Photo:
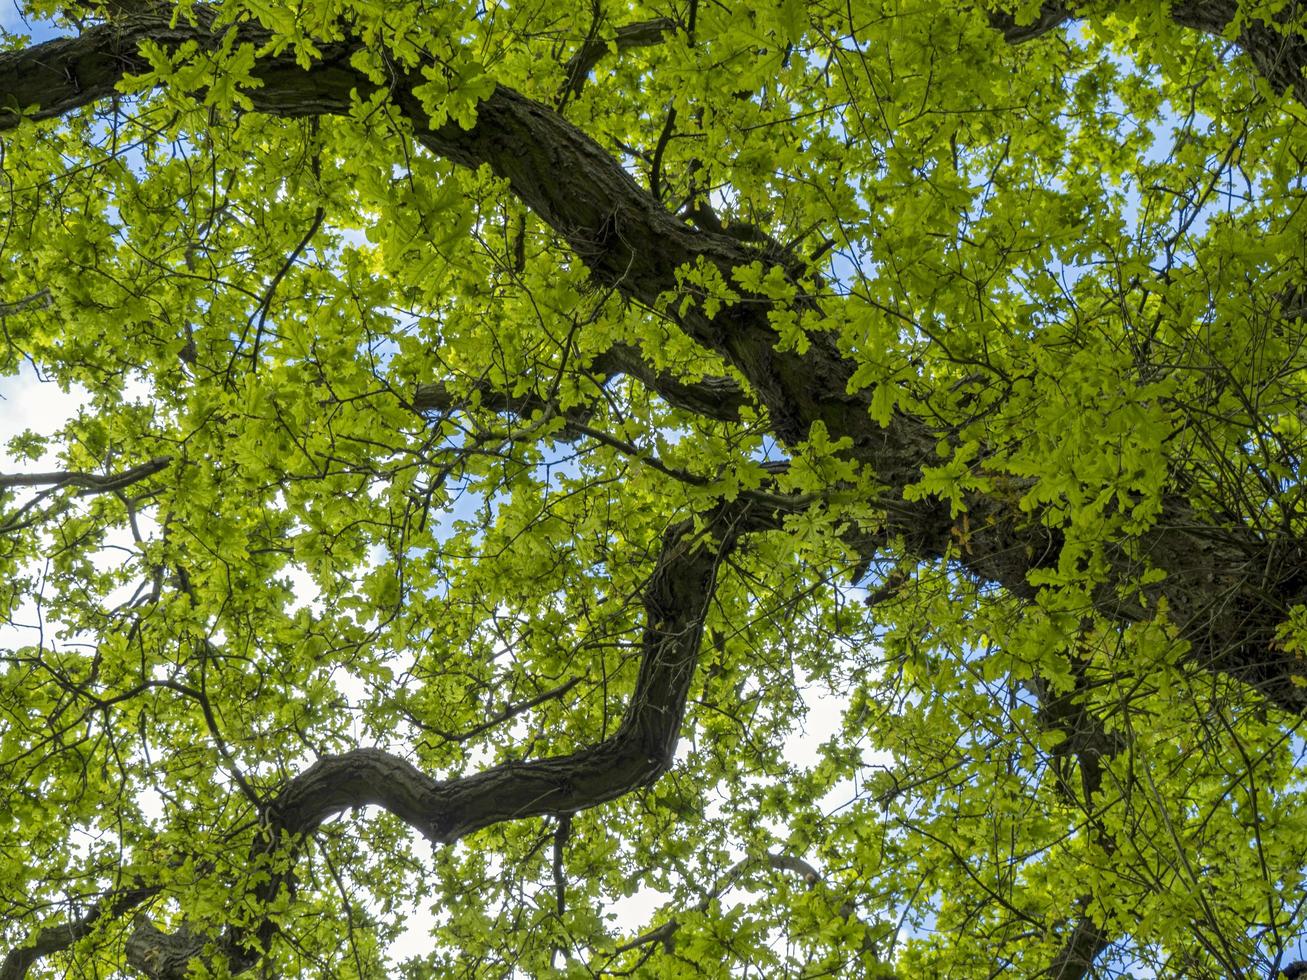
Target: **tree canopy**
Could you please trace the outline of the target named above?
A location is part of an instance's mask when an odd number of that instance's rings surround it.
[[[1307,716],[1307,269],[1307,13],[1298,0],[1044,3],[716,0],[550,2],[28,0],[22,10],[45,41],[7,33],[0,59],[0,358],[82,398],[66,426],[13,438],[0,482],[0,607],[23,638],[0,651],[0,977],[466,976],[1271,977],[1303,955],[1307,813],[1300,727]],[[847,709],[812,765],[787,754],[810,691],[834,692]],[[388,951],[415,905],[435,912],[424,952],[397,964]],[[612,911],[636,891],[658,896],[650,919],[634,929]]]

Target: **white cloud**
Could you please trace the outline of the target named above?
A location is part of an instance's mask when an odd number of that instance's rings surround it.
[[[55,452],[49,451],[38,461],[16,460],[10,458],[6,448],[9,440],[27,430],[46,436],[52,435],[72,418],[89,396],[85,389],[76,386],[65,392],[55,383],[41,380],[30,364],[25,363],[16,375],[0,379],[0,458],[3,462],[3,472],[36,472],[54,467],[57,461]]]

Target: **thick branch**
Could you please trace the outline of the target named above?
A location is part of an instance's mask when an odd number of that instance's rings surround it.
[[[618,343],[593,359],[588,369],[602,387],[619,375],[634,377],[669,404],[703,416],[724,421],[737,421],[741,408],[753,403],[748,394],[736,381],[722,377],[706,377],[694,382],[688,382],[668,372],[659,372],[647,363],[636,348]],[[486,381],[479,381],[472,386],[481,406],[492,411],[527,416],[537,411],[558,412],[557,406],[548,399],[530,391],[515,395]],[[419,384],[409,405],[417,412],[449,412],[467,408],[467,397],[456,394],[443,382]],[[570,421],[586,423],[591,413],[574,409],[562,414]]]
[[[1307,105],[1307,36],[1303,26],[1303,8],[1297,1],[1287,3],[1276,16],[1276,24],[1260,19],[1248,19],[1242,24],[1236,43],[1249,57],[1258,71],[1277,93],[1291,89],[1298,101]],[[1239,0],[1178,0],[1170,5],[1171,17],[1177,25],[1221,37],[1239,14]],[[1062,0],[1054,0],[1043,4],[1032,23],[1022,25],[1008,12],[995,12],[990,15],[991,22],[1009,42],[1017,43],[1031,40],[1058,28],[1076,15],[1072,5]]]
[[[992,11],[989,15],[989,20],[992,27],[1001,33],[1009,43],[1019,43],[1037,38],[1059,27],[1073,17],[1072,13],[1067,3],[1054,1],[1044,3],[1030,23],[1019,23],[1013,14],[1004,10]]]
[[[79,497],[123,489],[161,471],[171,463],[172,456],[160,456],[121,472],[112,474],[97,474],[73,471],[57,471],[27,474],[0,474],[0,489],[19,487],[47,487],[54,489],[70,486],[79,488]]]
[[[133,930],[126,943],[126,960],[131,967],[148,977],[160,980],[175,978],[180,980],[190,975],[189,964],[202,954],[207,938],[195,933],[184,923],[175,933],[164,933],[143,916],[138,916],[133,925]],[[221,944],[227,948],[229,965],[233,974],[250,968],[254,962],[248,954],[229,943]]]
[[[601,36],[596,28],[585,40],[569,60],[566,66],[567,80],[564,92],[568,98],[579,95],[589,74],[608,51],[609,40]],[[671,18],[663,17],[620,26],[616,29],[612,40],[619,53],[627,49],[652,46],[661,42],[665,35],[675,29],[675,23]]]
[[[1307,105],[1307,34],[1303,23],[1304,9],[1297,0],[1292,0],[1276,15],[1277,25],[1258,19],[1244,23],[1236,42],[1248,55],[1257,69],[1277,93],[1290,89],[1298,101]],[[1187,0],[1171,4],[1171,16],[1177,24],[1220,37],[1237,14],[1239,7],[1237,0]]]
[[[43,929],[26,946],[12,948],[0,963],[0,980],[23,980],[29,968],[41,958],[64,951],[89,934],[99,921],[123,916],[161,891],[161,886],[153,885],[122,890],[111,894],[96,902],[87,913],[64,924]]]
[[[568,755],[522,763],[511,762],[467,777],[445,781],[433,780],[403,759],[369,748],[319,760],[282,790],[272,808],[278,829],[298,836],[312,831],[326,818],[351,807],[372,804],[383,806],[435,843],[449,844],[476,830],[503,821],[537,815],[579,811],[616,798],[656,778],[670,766],[699,649],[703,620],[715,583],[717,564],[741,533],[779,526],[779,515],[746,505],[721,507],[706,533],[695,537],[692,522],[684,522],[667,531],[658,563],[646,589],[642,663],[633,696],[619,731],[609,739]]]
[[[480,103],[475,124],[468,130],[453,122],[433,129],[414,89],[423,78],[417,71],[395,78],[390,93],[426,148],[462,166],[487,166],[577,253],[596,281],[641,304],[657,307],[665,294],[685,295],[680,270],[706,263],[730,282],[734,268],[757,261],[760,253],[727,236],[693,229],[661,206],[607,151],[553,110],[500,85]],[[1298,663],[1273,647],[1274,627],[1288,607],[1307,597],[1307,561],[1296,542],[1268,542],[1251,529],[1231,526],[1216,539],[1180,498],[1168,499],[1154,531],[1110,554],[1111,575],[1094,596],[1096,610],[1119,624],[1151,618],[1162,600],[1202,666],[1251,684],[1279,706],[1294,713],[1307,709],[1307,691],[1293,682]],[[892,499],[920,479],[923,466],[937,465],[940,434],[921,419],[898,414],[883,428],[869,420],[867,391],[850,392],[853,364],[840,355],[830,334],[814,332],[805,351],[779,350],[766,299],[750,296],[709,316],[692,303],[677,318],[689,337],[721,356],[746,378],[775,435],[787,445],[802,441],[817,422],[833,437],[850,437],[853,457],[867,464]],[[1035,594],[1028,577],[1036,569],[1056,567],[1062,542],[1059,531],[1020,509],[1016,494],[976,493],[966,496],[967,525],[957,527],[947,505],[937,500],[905,501],[886,511],[884,533],[921,561],[952,555],[973,575],[1027,598]],[[126,18],[107,27],[93,27],[76,39],[52,42],[0,58],[0,90],[47,117],[105,96],[122,74],[142,68],[134,47],[144,36],[173,46],[188,38],[212,48],[218,41],[203,28]],[[252,73],[262,86],[246,90],[256,109],[286,116],[346,112],[352,90],[368,91],[371,83],[348,66],[349,43],[323,44],[323,61],[303,70],[286,55],[260,61]],[[1137,578],[1144,557],[1168,577],[1139,599],[1122,599],[1121,588]],[[1229,4],[1182,3],[1180,16],[1214,24]],[[816,300],[799,295],[798,312],[817,311]],[[265,36],[253,27],[240,28],[253,44]],[[0,128],[18,122],[0,115]]]
[[[17,51],[0,54],[0,131],[13,128],[25,119],[38,120],[55,118],[115,96],[117,84],[126,76],[149,72],[149,62],[137,52],[141,42],[146,40],[173,50],[192,40],[206,48],[216,48],[224,37],[205,28],[212,11],[197,5],[194,9],[201,23],[170,25],[171,11],[160,14],[141,5],[142,12],[121,12],[109,23],[96,25],[71,38],[58,38]],[[308,72],[300,69],[290,51],[261,58],[254,76],[271,88],[266,99],[257,98],[258,88],[248,93],[260,111],[284,115],[341,113],[348,101],[350,85],[359,85],[360,76],[343,64],[357,44],[323,44],[321,62]],[[268,40],[268,32],[247,23],[237,26],[235,42],[260,46]],[[318,98],[319,85],[324,98]]]
[[[397,79],[391,91],[426,147],[451,161],[474,168],[484,164],[508,181],[520,199],[567,241],[599,281],[646,305],[656,306],[661,296],[680,290],[678,271],[703,259],[729,277],[732,269],[757,260],[757,253],[729,236],[694,230],[657,203],[605,150],[553,110],[501,86],[480,104],[476,125],[467,131],[453,121],[433,130],[415,88],[425,81],[415,70]],[[149,69],[135,48],[144,39],[175,49],[189,39],[211,49],[221,42],[201,24],[172,26],[151,17],[125,16],[110,24],[92,27],[75,38],[56,40],[0,56],[0,106],[0,131],[18,124],[20,107],[33,119],[51,118],[109,97],[122,77]],[[821,351],[816,357],[775,351],[775,335],[762,308],[750,304],[733,307],[711,320],[691,310],[682,320],[691,336],[740,367],[769,408],[779,435],[790,443],[806,437],[810,420],[855,408],[865,418],[863,399],[842,396],[853,369],[826,340],[813,345]],[[286,117],[348,112],[353,91],[368,92],[376,87],[346,63],[356,43],[323,44],[323,57],[307,71],[295,64],[292,53],[261,59],[251,74],[261,85],[244,91],[256,110]],[[260,45],[268,38],[259,28],[241,25],[237,41]],[[848,419],[829,418],[828,428],[848,429]]]
[[[1094,960],[1111,944],[1111,939],[1102,928],[1098,926],[1085,910],[1081,909],[1060,952],[1043,976],[1049,980],[1081,980],[1092,972]]]
[[[645,589],[641,664],[633,694],[619,730],[611,738],[566,755],[526,762],[511,762],[465,777],[437,781],[401,757],[378,749],[361,749],[320,759],[280,789],[269,809],[268,840],[291,846],[332,816],[351,808],[371,805],[382,806],[435,844],[450,844],[475,831],[501,822],[548,814],[574,813],[620,797],[654,780],[671,766],[699,653],[703,625],[721,559],[743,534],[778,527],[784,512],[739,500],[719,507],[697,533],[693,519],[676,524],[664,536],[661,554]],[[131,962],[156,980],[182,980],[187,964],[205,942],[201,936],[164,933],[142,921],[128,943]],[[252,966],[244,950],[245,937],[231,933],[217,944],[227,951],[233,973]],[[271,901],[283,882],[275,879],[257,897]],[[268,847],[262,843],[255,848],[255,857]]]

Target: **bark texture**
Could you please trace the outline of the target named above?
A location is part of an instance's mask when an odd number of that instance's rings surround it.
[[[348,807],[378,804],[441,845],[501,821],[580,810],[623,795],[657,778],[671,764],[699,649],[704,612],[721,557],[741,534],[776,526],[779,516],[742,500],[711,515],[708,534],[696,536],[688,523],[669,530],[646,591],[641,673],[625,721],[614,737],[567,755],[500,766],[462,779],[436,780],[399,757],[370,748],[321,759],[286,784],[266,808],[272,839],[299,838]],[[1056,566],[1062,543],[1059,533],[1019,508],[1014,495],[970,495],[966,547],[956,549],[957,522],[940,501],[903,502],[902,491],[938,460],[935,446],[950,435],[915,417],[897,413],[883,428],[870,420],[868,395],[848,391],[854,368],[825,334],[815,334],[806,352],[780,351],[761,296],[710,315],[692,304],[678,319],[686,334],[739,371],[748,388],[726,378],[687,383],[648,368],[630,349],[615,348],[592,365],[601,382],[619,373],[632,375],[674,405],[718,419],[734,419],[745,404],[761,405],[781,442],[799,443],[819,421],[834,438],[850,437],[853,457],[873,470],[888,499],[883,540],[899,539],[915,557],[930,560],[952,554],[969,575],[1031,598],[1030,572]],[[425,80],[415,72],[395,78],[389,94],[427,149],[463,167],[487,166],[584,261],[596,281],[647,307],[679,288],[678,270],[706,261],[730,281],[732,269],[758,260],[758,252],[728,236],[694,228],[672,214],[601,146],[553,109],[500,85],[480,105],[474,127],[431,126],[414,89]],[[1307,690],[1294,683],[1301,667],[1272,643],[1275,625],[1290,606],[1307,600],[1307,556],[1300,541],[1268,540],[1249,528],[1211,529],[1176,496],[1145,538],[1112,554],[1112,576],[1093,598],[1098,612],[1120,624],[1144,619],[1162,598],[1202,667],[1252,685],[1279,708],[1300,715],[1307,709]],[[144,39],[172,48],[191,40],[212,48],[221,40],[204,19],[176,25],[140,6],[80,34],[0,56],[0,131],[114,98],[118,81],[149,69],[137,49]],[[256,110],[285,117],[348,112],[352,90],[371,91],[374,85],[348,64],[357,41],[323,44],[321,58],[306,70],[288,52],[260,59],[253,74],[262,85],[246,91]],[[1238,43],[1267,82],[1307,103],[1307,41],[1298,29],[1298,4],[1289,4],[1278,23],[1238,23]],[[127,948],[131,964],[154,978],[178,978],[204,941],[185,933],[167,935],[142,919]],[[88,931],[99,911],[61,930],[47,930],[2,961],[0,980],[19,980],[35,959],[68,945]],[[1083,976],[1108,940],[1086,917],[1075,926],[1050,976]],[[1226,32],[1238,14],[1234,2],[1200,0],[1173,4],[1170,15],[1182,26],[1210,33]],[[995,14],[991,23],[1014,43],[1055,30],[1075,14],[1067,4],[1047,4],[1029,25]],[[1132,579],[1145,559],[1168,576],[1139,599],[1122,598],[1115,585]],[[435,384],[418,389],[411,405],[419,411],[444,410],[453,403],[447,391]],[[248,936],[230,935],[220,942],[234,969],[246,969]],[[656,42],[667,24],[653,21],[624,38],[632,46]],[[115,916],[146,902],[150,894],[127,890],[109,902]],[[568,86],[580,86],[598,50],[582,49]],[[265,38],[258,27],[240,26],[238,40],[260,45]],[[522,413],[547,408],[529,401],[488,405]],[[818,299],[801,296],[798,306],[817,310]],[[1105,753],[1101,747],[1087,752],[1088,766]]]
[[[561,756],[499,765],[468,776],[438,781],[399,756],[370,747],[321,758],[283,786],[266,805],[263,831],[250,862],[283,845],[292,849],[330,817],[354,807],[381,806],[438,845],[451,844],[470,833],[504,821],[581,811],[624,795],[655,780],[672,765],[701,644],[704,618],[714,593],[719,563],[743,535],[779,527],[785,511],[741,498],[705,516],[703,529],[696,531],[694,520],[685,520],[665,532],[659,557],[645,588],[641,661],[635,689],[619,730],[606,740]],[[154,980],[184,980],[190,962],[208,947],[217,950],[234,974],[249,969],[274,932],[270,923],[252,933],[233,929],[218,937],[197,934],[186,928],[168,934],[144,916],[138,916],[127,944],[128,963]],[[119,891],[70,925],[43,930],[29,945],[10,951],[0,966],[0,980],[21,980],[37,959],[64,949],[88,934],[100,917],[125,915],[158,893],[158,887]],[[269,901],[292,882],[289,874],[275,875],[259,889],[258,900]]]

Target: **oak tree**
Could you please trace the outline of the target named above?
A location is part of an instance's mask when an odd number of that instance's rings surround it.
[[[1307,10],[1296,0],[893,2],[278,0],[29,0],[22,9],[44,41],[8,33],[0,59],[0,358],[78,394],[81,408],[54,436],[32,430],[11,441],[0,485],[0,600],[17,638],[0,653],[0,976],[893,976],[1271,976],[1300,955],[1307,820],[1299,729],[1307,712],[1306,350]],[[843,699],[838,730],[809,765],[785,748],[817,690]],[[415,905],[435,913],[424,951],[398,963],[389,951]],[[642,928],[613,915],[635,891],[660,896]]]

